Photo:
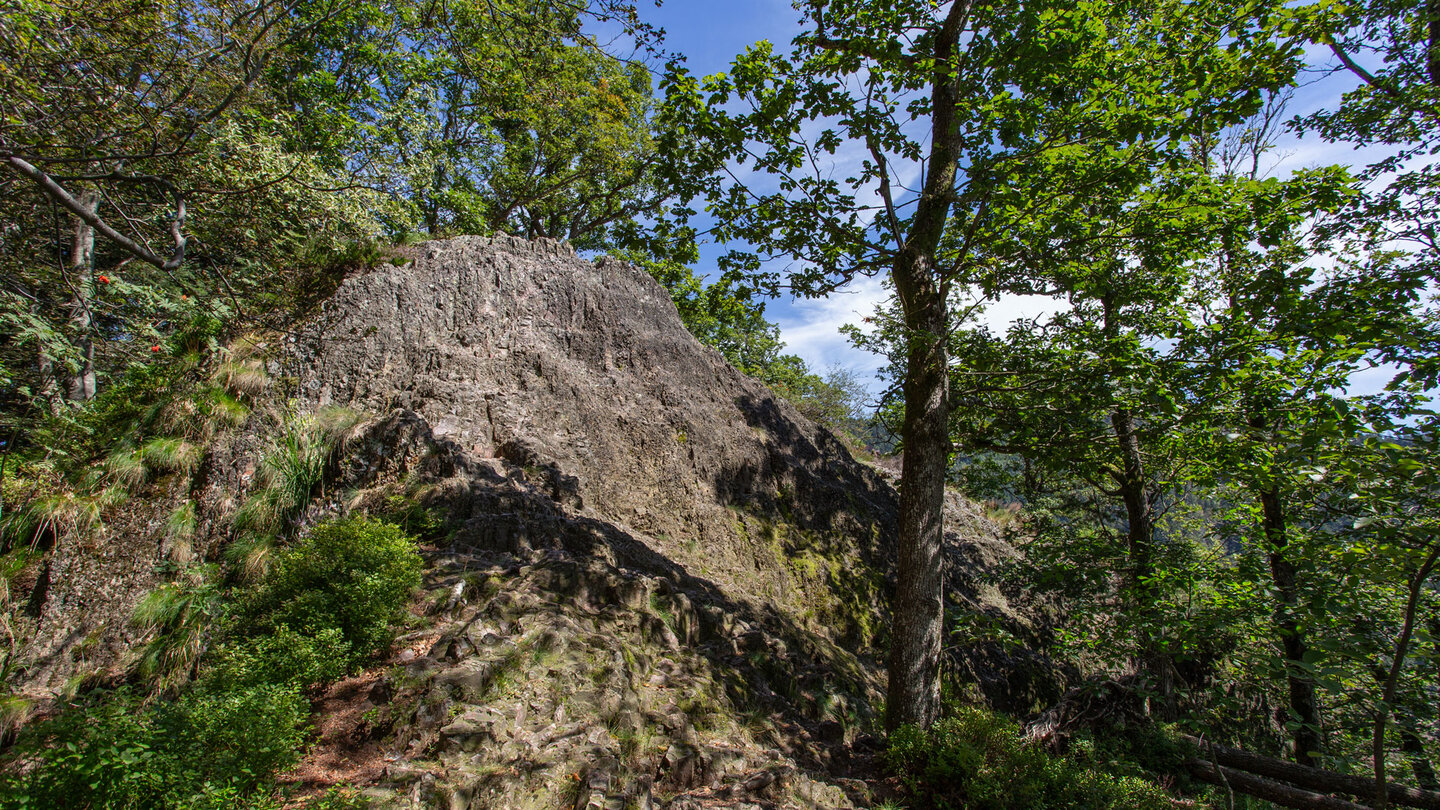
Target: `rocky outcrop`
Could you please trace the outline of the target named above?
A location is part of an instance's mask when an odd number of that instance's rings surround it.
[[[271,380],[266,402],[243,427],[217,437],[198,473],[154,511],[161,517],[186,497],[196,505],[196,550],[218,560],[236,510],[253,489],[278,422],[339,407],[363,416],[335,447],[300,527],[331,513],[364,511],[410,522],[425,536],[431,565],[415,628],[388,664],[333,688],[320,704],[321,743],[301,774],[320,781],[347,774],[402,807],[552,807],[560,799],[577,807],[836,806],[867,801],[864,786],[850,778],[864,760],[880,697],[897,505],[891,474],[853,459],[841,442],[687,334],[664,290],[646,274],[617,260],[584,261],[557,243],[465,237],[406,248],[397,261],[354,275],[294,331],[253,341],[251,359]],[[947,506],[947,570],[952,602],[979,626],[1004,628],[957,645],[958,668],[992,704],[1023,706],[1056,686],[1045,678],[1015,677],[1037,631],[1023,600],[990,582],[1016,553],[975,506],[956,496]],[[86,597],[77,583],[52,582],[45,601],[66,609],[40,621],[50,659],[73,662],[75,633],[109,637],[112,660],[134,629],[97,631],[74,607],[90,598],[94,615],[121,616],[157,578],[144,564],[161,556],[160,518],[137,514],[127,525],[149,526],[113,539],[122,562],[96,573],[115,593]],[[55,555],[106,568],[75,548]],[[66,673],[58,664],[47,671],[49,689]]]
[[[300,400],[313,409],[334,404],[380,413],[399,407],[420,415],[441,439],[477,465],[520,468],[570,514],[598,519],[629,534],[686,571],[714,582],[734,597],[813,612],[819,626],[842,626],[855,646],[874,643],[874,631],[849,613],[873,615],[884,606],[876,582],[849,581],[842,605],[825,604],[816,583],[835,588],[851,568],[884,569],[895,520],[894,490],[875,471],[853,461],[837,439],[695,340],[683,327],[666,292],[645,272],[614,260],[583,261],[558,243],[466,237],[409,249],[406,265],[386,265],[346,281],[311,322],[286,339],[281,372],[297,381]],[[545,533],[498,521],[490,514],[471,530],[522,553],[555,542]]]

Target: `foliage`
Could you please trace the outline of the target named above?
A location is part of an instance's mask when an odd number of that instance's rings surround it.
[[[264,687],[225,694],[194,693],[174,704],[150,707],[128,692],[90,694],[79,707],[27,728],[8,755],[10,767],[0,783],[0,806],[8,808],[91,807],[119,808],[264,807],[264,790],[257,791],[272,775],[296,761],[303,741],[308,705],[293,688]]]
[[[126,690],[88,693],[78,706],[26,729],[11,755],[11,773],[0,784],[0,807],[268,807],[272,777],[297,762],[307,739],[310,707],[303,690],[340,677],[389,638],[389,625],[419,580],[420,561],[413,540],[395,527],[356,518],[320,524],[309,536],[281,552],[272,571],[232,614],[215,570],[193,569],[144,598],[134,616],[148,634],[139,672],[174,697],[147,701]],[[338,793],[316,806],[357,807],[351,797]]]
[[[1289,83],[1297,66],[1295,45],[1266,35],[1278,3],[933,3],[916,1],[887,4],[800,2],[804,31],[787,54],[763,41],[735,59],[729,74],[698,79],[676,65],[666,76],[667,115],[704,140],[677,150],[677,183],[687,196],[705,198],[719,240],[748,243],[728,258],[728,267],[746,271],[759,286],[824,296],[860,275],[888,274],[900,308],[897,353],[904,358],[898,386],[906,400],[895,622],[887,722],[927,724],[939,710],[939,630],[943,626],[939,553],[949,441],[948,338],[965,314],[956,304],[962,285],[973,284],[991,297],[1055,255],[1076,277],[1058,293],[1085,293],[1093,301],[1077,329],[1120,350],[1138,344],[1115,323],[1092,329],[1111,276],[1158,275],[1184,246],[1190,208],[1164,194],[1146,198],[1141,190],[1172,187],[1153,178],[1186,165],[1196,137],[1240,121],[1259,106],[1263,91]],[[1151,540],[1139,527],[1132,535],[1131,591],[1144,609]],[[1145,481],[1134,451],[1124,461],[1127,512],[1141,510]],[[1142,238],[1141,256],[1108,254],[1110,221]],[[1124,395],[1114,413],[1119,443],[1133,451],[1135,423]],[[861,155],[858,168],[839,178],[831,167],[841,153]],[[1118,367],[1125,357],[1099,363]]]
[[[410,592],[417,587],[422,563],[413,540],[396,527],[362,518],[348,518],[320,524],[292,546],[280,551],[271,570],[244,603],[239,626],[248,634],[275,633],[278,645],[285,647],[283,628],[317,639],[317,643],[338,647],[340,641],[349,651],[341,659],[347,666],[366,658],[391,640],[390,623],[397,618]]]
[[[233,640],[221,647],[210,662],[205,678],[218,690],[276,684],[305,688],[334,681],[349,674],[357,657],[353,646],[345,640],[339,628],[329,627],[306,633],[298,632],[282,625],[272,632],[254,637]]]
[[[212,626],[220,616],[222,593],[213,566],[185,571],[176,581],[163,585],[145,596],[136,607],[132,618],[149,638],[143,647],[138,668],[142,676],[151,679],[159,690],[168,691],[184,685],[195,675],[207,645]]]
[[[635,222],[669,195],[658,176],[649,72],[643,60],[658,55],[659,35],[626,0],[463,2],[432,6],[377,0],[350,3],[162,0],[142,4],[10,1],[0,45],[0,215],[6,223],[0,245],[0,414],[30,429],[92,399],[134,368],[193,364],[210,336],[235,334],[257,320],[270,323],[316,302],[349,270],[384,258],[386,237],[501,232],[569,239],[586,250],[645,243],[666,249],[675,236],[682,251],[688,233],[649,240]],[[65,428],[66,440],[38,440],[34,445],[86,458],[82,424]],[[624,33],[633,51],[611,53],[591,33],[593,25]],[[258,382],[248,369],[229,369],[224,382],[237,391]]]
[[[354,789],[343,786],[336,786],[331,788],[305,805],[306,810],[365,810],[373,805],[371,801]]]
[[[239,565],[243,575],[253,580],[267,570],[275,543],[289,531],[323,480],[326,467],[350,430],[362,420],[362,414],[342,407],[331,407],[314,414],[287,418],[280,427],[280,431],[263,454],[251,492],[233,518],[233,528],[237,536],[226,552]]]
[[[1062,808],[1132,808],[1136,810],[1170,808],[1173,803],[1168,795],[1152,782],[1133,776],[1116,776],[1078,764],[1070,759],[1054,757],[1025,741],[1015,723],[979,709],[959,708],[954,715],[940,719],[927,730],[905,725],[890,735],[885,753],[886,766],[898,777],[907,795],[920,807],[990,810]]]
[[[271,777],[298,762],[308,734],[309,702],[294,685],[272,683],[246,687],[228,685],[223,689],[200,688],[157,710],[157,724],[165,737],[167,750],[188,752],[184,765],[191,784],[209,781],[229,785],[246,794],[267,784]]]

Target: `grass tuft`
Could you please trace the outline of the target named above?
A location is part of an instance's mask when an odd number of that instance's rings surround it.
[[[264,361],[257,358],[225,361],[217,366],[213,379],[233,396],[253,398],[263,393],[270,384],[270,376],[266,369]]]
[[[105,476],[120,486],[135,490],[147,481],[148,472],[140,451],[127,442],[122,442],[108,455],[103,463]]]
[[[178,565],[185,566],[194,561],[194,549],[193,542],[197,527],[197,517],[195,503],[187,499],[169,514],[165,526],[165,534],[164,553]]]
[[[179,581],[162,586],[144,597],[136,607],[132,617],[148,638],[140,656],[139,671],[143,676],[153,679],[159,691],[168,691],[184,685],[194,677],[205,648],[210,626],[219,613],[221,592],[217,584],[213,567],[190,568]]]
[[[140,451],[144,463],[153,470],[179,473],[188,475],[198,468],[203,458],[203,451],[196,445],[179,438],[162,436],[153,438],[145,442]]]

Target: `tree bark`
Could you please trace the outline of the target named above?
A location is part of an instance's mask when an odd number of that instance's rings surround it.
[[[906,320],[909,333],[908,368],[903,388],[907,408],[902,433],[904,452],[900,490],[898,582],[894,607],[894,628],[890,653],[887,724],[891,729],[906,724],[925,726],[937,719],[940,707],[939,680],[943,622],[943,588],[941,558],[944,486],[949,450],[947,353],[945,343],[946,309],[921,260],[911,267],[905,286],[917,301],[907,308]]]
[[[1145,481],[1143,460],[1133,414],[1127,409],[1121,408],[1111,413],[1111,422],[1117,441],[1122,463],[1119,485],[1119,491],[1126,510],[1129,566],[1129,584],[1134,607],[1139,651],[1138,669],[1148,674],[1160,701],[1160,713],[1166,720],[1173,720],[1177,711],[1175,704],[1173,668],[1168,656],[1158,642],[1154,631],[1158,624],[1155,609],[1159,596],[1154,584],[1153,514]]]
[[[1394,702],[1415,624],[1417,608],[1427,580],[1440,560],[1440,544],[1436,544],[1431,550],[1410,582],[1405,614],[1400,633],[1397,639],[1373,727],[1372,744],[1373,767],[1375,776],[1375,806],[1383,810],[1387,804],[1384,739],[1390,708]]]
[[[1370,810],[1365,805],[1307,790],[1288,784],[1197,759],[1183,763],[1190,774],[1199,780],[1271,802],[1278,805],[1299,810]]]
[[[935,68],[931,80],[933,111],[929,166],[910,228],[890,270],[902,308],[907,332],[907,364],[902,388],[907,408],[902,433],[904,456],[900,485],[900,510],[898,532],[898,582],[893,608],[893,629],[888,664],[886,727],[891,730],[903,725],[929,726],[938,717],[940,708],[940,665],[943,625],[943,580],[941,562],[944,490],[949,457],[948,325],[948,287],[934,260],[948,221],[959,165],[959,143],[955,118],[957,96],[952,66],[966,3],[955,2],[934,39]]]
[[[1175,715],[1173,668],[1157,641],[1154,631],[1158,624],[1155,612],[1158,596],[1154,583],[1153,515],[1135,418],[1130,408],[1121,406],[1111,411],[1110,418],[1119,457],[1119,473],[1114,476],[1126,511],[1127,528],[1128,582],[1136,626],[1138,653],[1137,670],[1148,674],[1160,698],[1162,713],[1169,720]],[[1101,298],[1104,319],[1102,327],[1108,340],[1119,338],[1118,315],[1113,297],[1106,295]]]
[[[74,221],[69,269],[72,298],[70,305],[72,326],[76,334],[76,345],[79,350],[79,367],[69,383],[68,395],[71,402],[86,402],[94,398],[96,391],[94,320],[92,306],[94,287],[94,229],[85,216],[77,216]],[[79,203],[92,217],[98,213],[99,195],[91,189],[80,194]]]

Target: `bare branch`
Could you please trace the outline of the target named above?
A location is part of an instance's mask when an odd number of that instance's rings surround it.
[[[185,214],[185,203],[183,195],[170,183],[160,178],[150,178],[169,187],[176,207],[176,212],[171,224],[170,230],[174,244],[174,252],[169,260],[163,259],[144,246],[115,230],[93,211],[79,201],[44,172],[15,155],[0,153],[0,158],[14,171],[34,181],[48,196],[133,256],[166,272],[174,271],[183,263],[187,239],[183,233]]]

